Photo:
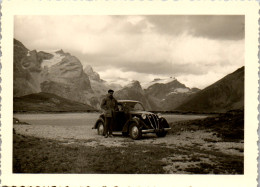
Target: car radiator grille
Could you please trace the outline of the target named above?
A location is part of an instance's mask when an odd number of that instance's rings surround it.
[[[155,129],[159,129],[159,120],[157,116],[153,114],[148,114],[147,117],[146,121]]]

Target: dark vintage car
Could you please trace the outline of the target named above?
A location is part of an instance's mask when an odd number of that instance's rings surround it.
[[[164,137],[170,129],[169,125],[165,118],[161,117],[160,115],[145,111],[144,107],[139,101],[127,100],[118,100],[118,105],[119,111],[116,112],[115,121],[113,127],[113,132],[120,132],[124,137],[129,135],[134,140],[142,138],[142,134],[149,133],[155,133],[159,137]],[[104,135],[104,114],[102,113],[99,117],[94,126],[93,129],[97,129],[98,135]]]

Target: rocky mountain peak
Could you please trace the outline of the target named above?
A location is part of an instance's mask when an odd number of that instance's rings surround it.
[[[84,69],[84,72],[89,76],[90,80],[92,80],[100,82],[102,81],[100,78],[100,76],[97,72],[96,73],[90,65],[86,65]]]
[[[55,94],[64,98],[65,98],[84,103],[90,103],[90,97],[92,97],[93,91],[91,87],[90,81],[88,76],[83,72],[83,67],[80,61],[76,57],[64,52],[62,49],[55,52],[46,52],[42,51],[38,52],[35,50],[30,51],[19,41],[14,39],[14,61],[13,59],[14,67],[14,96],[22,96],[34,93],[45,92]]]
[[[179,91],[182,92],[187,92],[191,90],[183,84],[178,81],[178,80],[174,78],[174,79],[171,78],[166,80],[167,79],[162,80],[162,79],[154,81],[153,81],[154,83],[149,86],[146,90],[147,92],[151,92],[151,94],[166,93]]]
[[[64,56],[68,56],[66,55],[70,56],[70,53],[66,53],[61,49],[57,51],[54,53]]]
[[[186,85],[181,83],[176,79],[175,79],[170,82],[164,83],[168,86],[170,86],[176,88],[188,88],[189,90],[189,88],[185,86]]]
[[[192,93],[193,92],[197,92],[201,90],[200,89],[195,87],[191,88]]]
[[[67,82],[68,78],[75,78],[80,77],[83,71],[82,65],[78,59],[76,57],[72,56],[64,56],[59,63],[54,64],[50,67],[49,68],[49,78],[52,79],[57,80],[55,81],[59,82],[58,79],[62,78],[65,82],[66,80]]]
[[[39,60],[42,62],[43,60],[47,60],[52,58],[55,56],[53,54],[42,51],[41,51],[37,53],[38,55]]]
[[[115,92],[115,97],[118,99],[126,99],[135,100],[139,101],[143,103],[146,109],[150,110],[151,108],[151,106],[145,95],[145,94],[141,86],[139,81],[133,80],[133,81],[124,87],[120,90]]]
[[[14,44],[14,48],[17,47],[19,47],[25,51],[29,51],[21,42],[15,39],[13,40]]]
[[[143,90],[139,81],[135,80],[132,81],[124,87],[127,88],[129,88],[141,91],[143,91]]]
[[[39,67],[40,62],[38,60],[36,51],[34,51],[30,52],[21,42],[15,39],[14,38],[13,54],[14,52],[13,59],[14,83],[14,96],[20,96],[33,93],[39,91],[39,85],[37,81],[38,80],[33,77],[33,74],[37,74],[39,72],[40,66]]]

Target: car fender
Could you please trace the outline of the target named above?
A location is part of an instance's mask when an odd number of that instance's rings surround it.
[[[103,125],[105,123],[104,119],[101,117],[99,117],[99,118],[96,122],[93,128],[91,129],[97,129],[98,124],[99,122],[103,122]]]
[[[162,128],[169,128],[169,125],[166,119],[162,117],[159,119],[160,124]]]
[[[140,127],[138,128],[142,128],[143,124],[142,126],[141,120],[137,117],[134,117],[132,118],[126,122],[124,126],[123,127],[122,132],[128,132],[129,130],[129,126],[134,122]]]

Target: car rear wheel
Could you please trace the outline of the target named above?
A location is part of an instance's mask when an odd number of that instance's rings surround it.
[[[163,132],[158,132],[155,134],[159,137],[165,137],[167,133],[167,131],[161,131]]]
[[[142,137],[142,133],[140,129],[139,129],[137,124],[135,123],[134,123],[130,125],[129,132],[131,138],[135,140],[137,140],[141,138]]]
[[[97,129],[98,135],[104,135],[104,124],[101,120],[98,124]]]

